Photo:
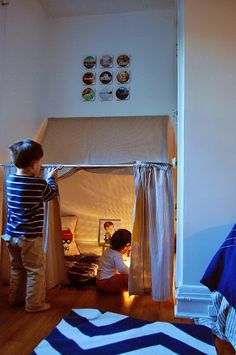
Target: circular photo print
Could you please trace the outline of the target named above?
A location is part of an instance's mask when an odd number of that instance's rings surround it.
[[[119,83],[124,84],[128,82],[130,78],[130,73],[127,71],[121,71],[117,73],[116,78]]]
[[[105,68],[107,68],[112,67],[113,63],[113,57],[110,55],[103,55],[100,60],[100,65]]]
[[[117,59],[117,65],[121,67],[127,67],[130,63],[130,57],[126,54],[122,54],[118,56]]]
[[[96,67],[96,57],[92,56],[87,56],[85,57],[83,62],[84,66],[85,67],[89,69]]]
[[[102,101],[111,101],[113,97],[113,93],[112,88],[105,87],[103,88],[99,91],[99,97],[101,100]]]
[[[95,98],[95,90],[92,90],[94,89],[87,87],[89,88],[85,88],[82,93],[82,96],[85,101],[93,101]]]
[[[94,73],[92,72],[86,72],[83,76],[83,83],[87,85],[91,85],[95,83],[95,78],[96,78]]]
[[[108,84],[112,82],[112,73],[108,71],[105,71],[101,73],[99,77],[101,83],[104,84]]]
[[[130,93],[128,88],[124,87],[119,87],[116,91],[116,97],[120,100],[124,100],[128,99],[129,95],[129,93]]]

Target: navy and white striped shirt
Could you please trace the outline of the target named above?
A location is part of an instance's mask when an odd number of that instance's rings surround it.
[[[58,192],[58,185],[53,177],[48,178],[47,181],[39,177],[24,176],[15,174],[9,176],[7,180],[8,213],[6,229],[6,234],[7,234],[13,237],[18,237],[22,235],[29,238],[33,238],[38,236],[42,236],[44,221],[44,207],[43,203],[52,199]]]

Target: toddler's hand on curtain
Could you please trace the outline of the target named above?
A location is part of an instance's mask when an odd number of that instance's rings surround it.
[[[50,168],[50,170],[48,172],[48,177],[47,175],[48,178],[52,177],[56,179],[57,179],[58,175],[58,168]]]

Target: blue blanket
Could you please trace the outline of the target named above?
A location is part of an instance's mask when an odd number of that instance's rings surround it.
[[[210,329],[202,325],[188,324],[176,324],[161,322],[150,322],[136,319],[120,314],[108,312],[104,313],[96,309],[73,309],[71,313],[60,322],[47,338],[42,341],[34,350],[33,354],[46,355],[71,354],[107,355],[122,354],[139,355],[156,354],[181,354],[185,355],[204,354],[216,354]]]
[[[201,283],[208,287],[211,292],[216,291],[223,295],[230,305],[236,309],[236,223],[223,243],[212,259],[203,276],[201,280]]]

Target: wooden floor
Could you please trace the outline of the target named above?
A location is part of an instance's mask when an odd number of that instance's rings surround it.
[[[151,300],[151,296],[147,294],[143,296],[132,296],[129,298],[125,292],[119,295],[107,295],[101,293],[94,288],[86,288],[79,290],[70,289],[66,288],[62,289],[52,289],[47,292],[47,301],[53,305],[51,310],[44,312],[31,314],[24,311],[24,306],[10,307],[7,302],[8,286],[0,286],[0,355],[29,355],[38,343],[47,336],[60,320],[64,316],[68,314],[72,308],[98,308],[104,311],[109,311],[127,315],[137,318],[150,321],[161,321],[181,323],[194,323],[189,319],[182,319],[174,318],[174,306],[172,302],[155,302]],[[217,346],[218,354],[223,355],[230,355],[235,353],[229,343],[218,341]]]

